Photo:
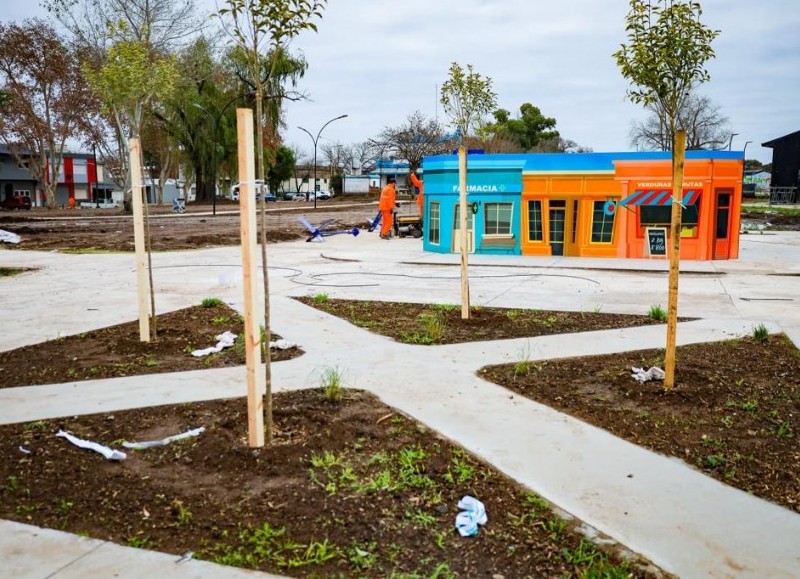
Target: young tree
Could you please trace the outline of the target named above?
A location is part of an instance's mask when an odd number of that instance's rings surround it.
[[[722,115],[718,106],[714,105],[708,97],[692,93],[685,101],[682,108],[679,112],[677,125],[686,131],[686,150],[717,149],[729,141],[732,133],[727,124],[729,119]],[[656,102],[644,106],[648,114],[644,120],[634,122],[630,131],[631,145],[641,150],[670,150],[675,136],[669,129],[669,125],[664,112]]]
[[[486,114],[496,107],[497,96],[492,90],[490,77],[484,77],[473,71],[472,65],[467,65],[466,72],[454,61],[450,66],[448,79],[442,86],[440,99],[444,112],[449,116],[459,135],[460,144],[458,152],[459,158],[459,188],[460,192],[459,213],[460,250],[461,258],[461,311],[462,319],[470,319],[470,306],[467,257],[468,249],[466,189],[467,189],[467,152],[464,145],[471,132],[473,126]]]
[[[26,162],[31,173],[43,187],[47,206],[56,207],[55,193],[63,161],[63,154],[67,139],[87,139],[92,129],[92,123],[99,112],[99,101],[91,94],[82,75],[76,52],[65,45],[54,29],[41,20],[29,20],[20,25],[0,24],[0,86],[6,98],[0,121],[0,140],[7,144],[18,162]]]
[[[711,79],[704,65],[715,55],[711,43],[720,32],[708,28],[699,20],[702,13],[700,4],[691,0],[631,0],[631,7],[626,19],[628,42],[613,54],[623,76],[631,83],[626,95],[633,102],[646,106],[655,104],[662,110],[670,133],[676,136],[673,145],[673,191],[670,233],[672,249],[670,260],[669,305],[665,370],[665,389],[674,388],[675,354],[675,335],[677,319],[678,281],[681,223],[681,207],[685,132],[679,125],[681,120],[679,115],[695,86]]]
[[[321,17],[327,0],[226,0],[226,7],[219,11],[220,18],[228,17],[231,22],[230,29],[236,43],[246,54],[251,79],[255,82],[257,131],[256,177],[263,179],[265,166],[264,157],[263,104],[265,87],[262,78],[265,44],[271,49],[266,52],[274,57],[268,60],[268,78],[274,78],[281,55],[286,53],[288,44],[301,33],[308,30],[316,31],[316,25],[313,20]],[[266,203],[262,195],[261,206],[261,246],[264,293],[264,340],[268,346],[270,339],[269,285],[266,246]],[[272,443],[272,390],[270,357],[268,347],[265,362],[266,384],[265,405],[265,440],[268,445]],[[280,100],[281,94],[269,95]]]
[[[497,95],[492,90],[492,80],[473,71],[472,65],[467,65],[465,70],[458,64],[453,62],[450,67],[448,80],[442,85],[440,101],[443,107],[444,112],[449,116],[454,127],[458,132],[462,141],[471,134],[474,125],[484,116],[496,107]]]
[[[145,111],[153,102],[161,101],[170,94],[177,80],[176,62],[173,57],[159,55],[150,50],[144,42],[139,40],[118,40],[109,50],[103,65],[97,70],[87,63],[82,68],[94,92],[103,102],[106,110],[112,119],[124,159],[129,151],[127,143],[128,138],[139,138]],[[123,31],[126,25],[111,28]]]

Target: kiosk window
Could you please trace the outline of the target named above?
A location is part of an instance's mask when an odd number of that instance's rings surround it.
[[[600,201],[593,201],[592,224],[592,232],[591,239],[592,243],[611,243],[613,239],[614,214],[610,215],[606,215],[604,208],[606,202]]]
[[[511,235],[511,226],[513,207],[513,203],[486,203],[485,208],[485,235]]]
[[[440,244],[440,202],[430,202],[430,209],[428,229],[429,242],[433,244]]]
[[[644,228],[648,226],[669,226],[671,222],[671,206],[661,205],[648,206],[644,205],[640,207],[640,220],[641,230],[640,234],[644,236]],[[696,203],[681,209],[681,237],[697,237],[698,227],[700,198]]]
[[[528,241],[543,241],[542,215],[542,202],[539,200],[528,201]]]

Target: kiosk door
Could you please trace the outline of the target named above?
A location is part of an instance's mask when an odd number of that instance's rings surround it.
[[[728,189],[720,189],[715,191],[715,227],[713,244],[713,259],[729,259],[730,251],[730,243],[731,205],[732,191]]]
[[[551,200],[549,203],[549,241],[551,248],[551,254],[560,256],[564,255],[565,230],[566,216],[566,200]]]

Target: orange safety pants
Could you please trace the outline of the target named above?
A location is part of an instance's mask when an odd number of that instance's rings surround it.
[[[392,231],[393,221],[393,210],[382,210],[381,225],[380,235],[384,237],[388,237]]]

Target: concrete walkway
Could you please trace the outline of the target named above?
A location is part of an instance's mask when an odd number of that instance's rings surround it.
[[[455,441],[558,506],[652,560],[666,570],[686,577],[797,577],[800,569],[800,515],[721,484],[679,461],[641,449],[589,425],[479,379],[474,373],[481,366],[529,358],[533,360],[663,347],[664,327],[648,327],[495,342],[426,347],[403,345],[372,334],[292,300],[290,296],[325,293],[332,297],[459,303],[458,256],[421,253],[418,240],[403,239],[387,242],[368,235],[331,237],[323,244],[297,242],[270,247],[272,329],[306,349],[305,356],[272,365],[276,390],[318,386],[324,369],[338,367],[347,385],[365,389]],[[0,324],[9,330],[0,337],[0,350],[136,319],[133,255],[77,255],[0,251],[0,266],[38,266],[43,270],[4,280],[8,305],[0,313]],[[784,331],[800,344],[800,233],[742,237],[742,261],[683,263],[680,314],[704,318],[678,327],[679,344],[725,339],[750,333],[756,323]],[[653,304],[666,304],[665,261],[472,256],[470,269],[472,304],[642,314]],[[63,416],[245,395],[243,368],[222,369],[0,390],[0,424]],[[89,569],[97,575],[141,576],[143,569],[168,576],[246,577],[243,571],[209,567],[198,562],[176,564],[174,558],[2,521],[0,525],[0,560],[9,563],[15,577],[85,577]],[[187,307],[207,297],[220,297],[241,310],[241,277],[238,247],[153,255],[158,311]],[[26,307],[31,297],[45,295],[36,308]],[[376,364],[385,369],[382,381],[371,370]]]

